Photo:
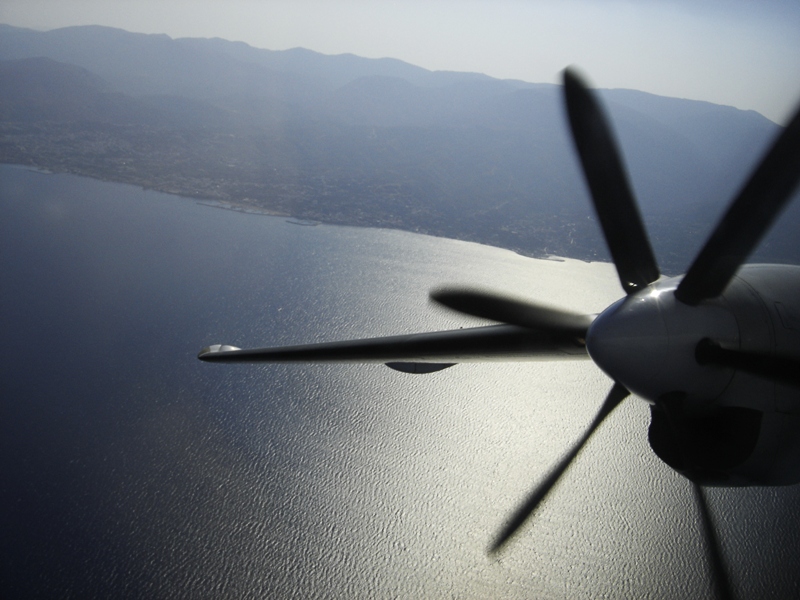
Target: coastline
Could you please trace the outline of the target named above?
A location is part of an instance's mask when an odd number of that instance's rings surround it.
[[[250,215],[280,217],[297,226],[314,226],[321,225],[396,230],[415,234],[474,243],[510,251],[524,257],[542,260],[558,260],[571,259],[588,263],[597,262],[609,262],[599,257],[587,256],[585,252],[563,252],[553,253],[543,241],[525,248],[513,243],[503,243],[501,237],[502,231],[493,231],[488,235],[459,231],[454,221],[445,221],[443,226],[427,226],[405,221],[400,217],[385,218],[380,215],[372,215],[362,212],[350,216],[344,211],[334,212],[333,219],[309,210],[291,211],[265,206],[264,202],[249,198],[238,199],[220,198],[200,191],[172,185],[162,186],[135,176],[125,177],[108,177],[78,169],[67,169],[55,170],[33,164],[0,162],[2,166],[23,169],[42,174],[84,177],[107,183],[135,186],[143,190],[166,194],[189,200],[204,206]]]

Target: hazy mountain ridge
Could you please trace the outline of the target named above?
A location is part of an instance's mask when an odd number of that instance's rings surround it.
[[[393,59],[368,59],[350,55],[328,56],[302,49],[273,52],[219,39],[176,39],[95,26],[66,28],[43,33],[0,25],[0,122],[3,129],[0,159],[138,184],[177,193],[255,204],[273,212],[347,224],[395,227],[490,243],[536,255],[548,252],[584,258],[607,257],[570,144],[558,86],[498,80],[479,74],[433,72]],[[713,218],[733,194],[762,146],[779,128],[755,112],[625,90],[603,90],[658,254],[666,270],[683,269]],[[797,260],[790,236],[767,249],[769,260]]]

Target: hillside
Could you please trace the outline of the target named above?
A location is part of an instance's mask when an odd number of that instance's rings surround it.
[[[269,212],[340,224],[392,227],[498,245],[532,255],[557,254],[586,259],[608,259],[574,156],[556,85],[497,80],[480,74],[433,72],[393,59],[367,59],[351,55],[327,56],[303,49],[269,51],[219,39],[174,39],[91,25],[39,32],[2,25],[0,33],[0,160],[130,183],[179,194],[257,206]],[[663,270],[674,273],[684,268],[716,217],[778,126],[756,113],[694,101],[660,97],[629,90],[603,90]],[[761,260],[799,261],[792,233],[800,218],[794,209],[760,251]]]

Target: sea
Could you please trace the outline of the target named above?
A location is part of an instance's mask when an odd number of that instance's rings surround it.
[[[612,265],[565,259],[535,260],[498,248],[392,230],[299,224],[280,217],[243,213],[133,186],[3,164],[0,177],[0,598],[714,598],[714,587],[690,484],[658,459],[647,444],[648,406],[630,397],[605,421],[540,509],[497,557],[486,550],[508,516],[586,428],[612,384],[590,361],[465,364],[427,375],[402,374],[377,364],[220,365],[197,361],[199,349],[214,343],[259,347],[449,329],[486,324],[429,303],[428,290],[452,284],[489,289],[580,312],[597,313],[623,294]],[[709,489],[708,500],[733,590],[739,598],[800,598],[800,485],[781,488]]]

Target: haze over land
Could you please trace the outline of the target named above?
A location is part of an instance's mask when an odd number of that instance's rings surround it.
[[[0,29],[0,160],[135,184],[178,194],[254,206],[269,212],[341,224],[398,228],[498,245],[532,255],[556,254],[586,259],[607,259],[572,148],[562,111],[559,86],[496,79],[473,73],[434,72],[393,59],[366,59],[351,55],[328,56],[302,49],[269,51],[219,39],[177,39],[94,26],[38,32],[2,25]],[[603,91],[661,264],[666,272],[681,271],[778,126],[759,114],[701,102],[666,98],[628,90]],[[793,215],[762,251],[763,260],[787,261],[799,259],[790,224],[798,220]]]
[[[276,50],[304,47],[326,54],[352,53],[371,58],[392,57],[429,69],[486,73],[495,78],[558,83],[558,73],[568,64],[580,64],[602,87],[635,89],[672,97],[701,100],[758,112],[782,125],[800,96],[800,4],[795,0],[650,0],[641,3],[628,0],[435,0],[224,0],[140,0],[124,2],[113,0],[4,0],[0,5],[0,22],[41,30],[92,23],[143,33],[165,33],[172,37],[218,37]]]

